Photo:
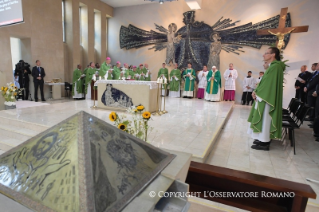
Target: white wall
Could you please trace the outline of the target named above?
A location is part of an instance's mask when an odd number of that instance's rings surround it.
[[[15,68],[15,64],[17,64],[22,57],[21,54],[22,56],[21,50],[21,46],[20,39],[18,38],[11,37],[10,39],[10,43],[12,59],[12,70],[16,69]]]
[[[202,9],[195,12],[195,21],[203,21],[207,24],[212,25],[221,17],[233,19],[233,21],[240,20],[237,25],[242,25],[250,22],[255,23],[261,21],[279,14],[281,8],[288,7],[288,12],[290,12],[293,26],[309,25],[309,31],[306,33],[300,33],[292,34],[288,45],[284,53],[284,57],[289,60],[288,64],[290,65],[285,76],[287,83],[284,89],[284,106],[286,106],[295,93],[294,86],[295,78],[299,73],[301,65],[308,65],[309,69],[312,63],[319,62],[319,44],[318,40],[319,30],[319,15],[318,11],[319,5],[319,0],[261,0],[257,1],[249,0],[202,0]],[[152,50],[148,50],[151,46],[130,50],[120,49],[119,42],[119,33],[121,25],[127,26],[131,24],[143,29],[148,30],[155,29],[154,23],[167,27],[170,23],[176,23],[179,28],[185,25],[182,23],[183,13],[190,10],[184,1],[181,0],[176,2],[167,2],[162,5],[158,4],[152,4],[136,6],[116,8],[114,10],[114,17],[109,19],[108,38],[108,55],[112,57],[113,62],[118,61],[136,65],[143,63],[148,63],[153,74],[153,81],[158,70],[165,59],[166,50],[155,52]],[[262,56],[268,46],[264,46],[259,50],[248,47],[244,47],[244,52],[240,56],[222,51],[220,55],[221,61],[221,69],[222,75],[230,62],[234,63],[235,67],[239,72],[239,76],[237,83],[236,102],[239,103],[242,95],[242,80],[246,75],[248,70],[252,71],[253,75],[257,77],[259,71],[263,70],[262,63]]]

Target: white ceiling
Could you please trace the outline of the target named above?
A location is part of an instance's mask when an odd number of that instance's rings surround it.
[[[146,1],[142,0],[102,0],[100,1],[104,2],[110,6],[114,7],[112,8],[121,7],[129,6],[140,5],[144,4],[157,3],[157,4],[159,3],[155,1],[155,2]]]

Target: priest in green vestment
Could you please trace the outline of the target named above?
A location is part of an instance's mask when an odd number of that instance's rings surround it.
[[[141,81],[145,81],[145,77],[146,79],[145,75],[145,71],[143,65],[144,64],[140,64],[136,71],[137,71],[137,72],[139,75],[139,79],[137,80]]]
[[[138,80],[140,75],[137,73],[137,67],[135,66],[133,66],[133,71],[132,69],[129,73],[129,79],[131,79]]]
[[[281,139],[282,127],[282,111],[283,89],[283,76],[285,68],[285,64],[281,62],[280,53],[279,49],[275,47],[270,47],[263,56],[264,57],[264,61],[270,64],[264,75],[262,79],[256,88],[252,95],[255,100],[250,113],[248,120],[250,122],[250,126],[248,130],[248,134],[254,139],[254,145],[251,146],[252,149],[269,151],[269,148],[271,139]]]
[[[130,70],[128,64],[126,63],[124,63],[124,67],[122,69],[122,73],[124,73],[124,78],[127,79],[128,79],[129,73],[130,75]]]
[[[85,89],[86,99],[91,99],[91,82],[93,78],[93,77],[96,73],[95,65],[92,61],[90,64],[90,66],[87,71],[87,73],[85,79]]]
[[[111,58],[109,57],[107,57],[105,62],[103,62],[100,68],[99,72],[99,76],[101,76],[104,80],[105,78],[105,76],[107,80],[112,80],[114,76],[113,75],[113,71],[111,63]]]
[[[205,100],[212,101],[220,101],[220,96],[221,80],[221,76],[220,71],[216,69],[216,66],[213,66],[206,77],[207,81],[207,85],[205,95]]]
[[[158,73],[158,77],[156,78],[161,78],[163,79],[163,83],[165,79],[167,80],[167,84],[169,84],[168,70],[165,66],[167,65],[164,63],[162,63],[162,67],[159,71]],[[162,96],[166,96],[167,94],[165,93],[165,89],[167,85],[163,85],[162,88]]]
[[[145,62],[143,71],[145,74],[145,81],[151,81],[151,74],[149,69],[148,68],[148,63],[147,65]]]
[[[192,69],[192,64],[190,63],[188,63],[188,67],[183,73],[182,77],[184,78],[185,82],[184,88],[182,96],[185,98],[193,98],[194,86],[196,77],[196,73],[194,69]]]
[[[73,78],[72,83],[73,87],[72,91],[72,95],[74,99],[79,99],[84,97],[83,90],[83,80],[85,75],[82,75],[81,68],[82,68],[80,64],[79,64],[75,70],[73,72]]]
[[[180,70],[178,68],[178,64],[176,63],[174,64],[174,68],[170,73],[170,78],[169,93],[169,97],[175,97],[179,98],[180,96],[180,90],[181,74]]]
[[[113,79],[116,80],[121,80],[124,75],[125,74],[121,73],[122,69],[121,71],[121,63],[118,61],[116,64],[116,65],[113,70],[113,75],[114,75]]]

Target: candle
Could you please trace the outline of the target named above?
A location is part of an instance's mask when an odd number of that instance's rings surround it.
[[[94,81],[96,81],[96,75],[94,75],[93,78]]]
[[[167,79],[165,77],[164,81],[164,84],[167,84]]]
[[[160,83],[162,84],[163,83],[163,79],[161,77],[160,79]]]
[[[160,79],[158,77],[157,82],[158,84]]]
[[[104,80],[107,80],[107,77],[105,73]]]
[[[99,76],[99,80],[103,79],[101,78],[103,77]]]

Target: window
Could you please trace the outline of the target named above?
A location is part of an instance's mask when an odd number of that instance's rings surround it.
[[[82,26],[81,11],[81,5],[79,8],[79,27],[80,31],[79,29],[80,37],[80,45],[82,45]]]
[[[66,38],[65,25],[65,2],[66,1],[62,0],[62,23],[63,37],[63,42],[66,42]]]

